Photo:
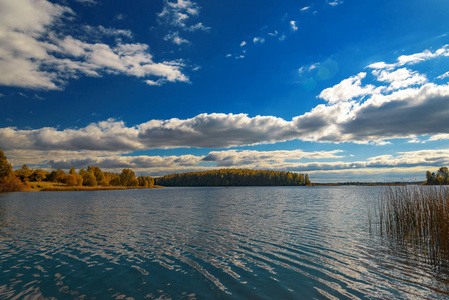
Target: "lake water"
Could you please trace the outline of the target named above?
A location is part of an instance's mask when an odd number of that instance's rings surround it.
[[[386,299],[446,298],[449,294],[449,269],[430,265],[422,255],[407,252],[393,242],[369,232],[367,204],[377,199],[380,187],[232,187],[228,188],[172,188],[141,190],[83,192],[52,192],[0,194],[0,299],[54,298],[61,299],[101,299],[105,298],[130,299],[353,299],[379,298]]]

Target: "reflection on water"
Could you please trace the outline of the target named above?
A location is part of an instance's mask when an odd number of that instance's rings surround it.
[[[435,269],[421,256],[408,252],[375,234],[370,234],[367,216],[367,201],[376,200],[380,189],[376,187],[254,187],[238,188],[171,188],[147,190],[107,191],[96,192],[18,193],[0,195],[0,299],[33,297],[60,298],[161,298],[203,299],[208,298],[318,299],[397,298],[437,298],[447,294],[449,273],[447,268]]]

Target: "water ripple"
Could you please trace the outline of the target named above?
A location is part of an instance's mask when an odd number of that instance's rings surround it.
[[[418,253],[409,253],[399,246],[369,233],[367,225],[365,198],[377,199],[378,188],[268,188],[209,188],[113,191],[98,192],[10,194],[0,196],[0,299],[45,298],[60,298],[167,299],[171,298],[192,299],[216,298],[299,299],[436,298],[448,295],[448,268],[435,269]]]

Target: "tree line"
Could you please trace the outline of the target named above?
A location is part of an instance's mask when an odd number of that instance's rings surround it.
[[[48,182],[61,183],[70,186],[87,186],[94,187],[98,185],[103,186],[127,186],[154,187],[154,178],[147,176],[140,176],[136,177],[135,172],[128,168],[123,169],[121,173],[103,172],[98,166],[88,166],[87,169],[81,168],[78,172],[72,167],[67,174],[61,169],[54,170],[49,172],[41,169],[31,169],[25,164],[20,168],[14,171],[11,164],[9,164],[6,157],[0,148],[0,191],[5,191],[24,190],[28,182]]]
[[[446,167],[440,167],[438,171],[436,173],[434,172],[427,171],[426,174],[426,180],[424,184],[429,185],[448,185],[449,183],[449,169]]]
[[[291,172],[277,171],[253,170],[249,169],[219,169],[221,170],[216,170],[197,172],[177,173],[155,178],[155,184],[163,186],[248,186],[301,186],[312,185],[307,174],[300,174]]]

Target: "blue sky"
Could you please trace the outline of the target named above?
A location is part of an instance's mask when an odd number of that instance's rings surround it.
[[[204,1],[175,0],[167,1],[34,0],[0,0],[0,146],[16,169],[25,163],[33,168],[66,169],[96,165],[107,171],[118,171],[128,166],[140,174],[156,176],[170,173],[227,167],[284,170],[308,173],[312,181],[321,182],[357,180],[364,181],[425,180],[425,171],[449,165],[449,45],[449,1],[368,1],[342,0],[298,1]]]

